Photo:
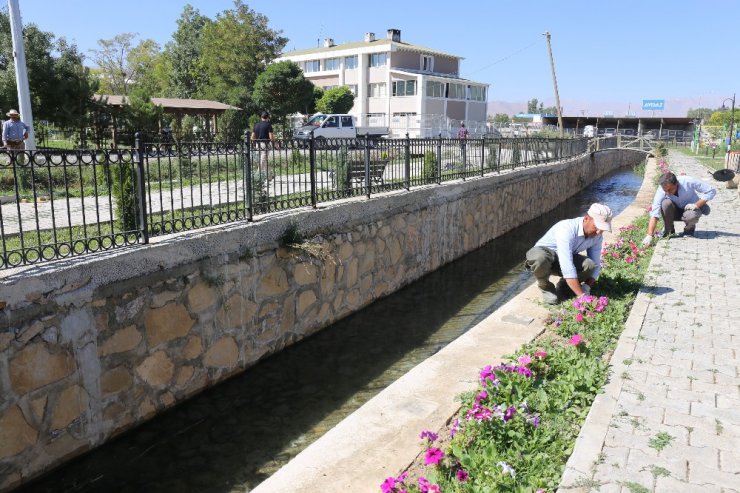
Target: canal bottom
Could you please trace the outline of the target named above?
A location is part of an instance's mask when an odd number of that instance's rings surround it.
[[[241,374],[202,393],[103,446],[60,467],[16,491],[20,493],[43,492],[199,492],[220,493],[249,491],[388,385],[492,313],[528,285],[532,279],[522,271],[524,253],[558,220],[584,215],[591,202],[607,203],[618,214],[633,201],[643,179],[628,169],[622,169],[609,174],[553,210],[428,275],[410,285],[261,362]]]

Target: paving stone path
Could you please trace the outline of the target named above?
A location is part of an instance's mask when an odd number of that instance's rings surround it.
[[[669,158],[672,171],[689,175],[714,184],[719,192],[711,203],[712,213],[699,221],[696,237],[659,240],[646,278],[611,361],[612,371],[605,393],[598,396],[581,431],[573,454],[568,462],[559,492],[574,492],[740,492],[740,197],[737,192],[714,180],[705,168],[692,158],[672,152]]]

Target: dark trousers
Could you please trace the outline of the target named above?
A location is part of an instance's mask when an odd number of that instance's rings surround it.
[[[674,226],[674,222],[682,220],[685,224],[685,230],[693,231],[701,216],[709,214],[711,210],[708,204],[703,205],[700,209],[691,210],[687,211],[676,206],[671,200],[666,198],[661,202],[661,212],[664,223],[664,236],[675,233]]]
[[[545,247],[535,246],[528,251],[526,255],[525,267],[535,275],[539,287],[544,290],[550,291],[554,291],[554,286],[548,279],[553,273],[562,277],[562,273],[556,252],[553,250]],[[573,261],[576,268],[579,282],[583,282],[591,277],[597,265],[589,257],[578,254],[573,254]]]

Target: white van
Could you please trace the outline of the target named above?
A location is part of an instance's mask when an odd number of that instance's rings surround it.
[[[595,136],[595,127],[592,125],[586,125],[583,130],[583,137],[587,137],[591,138]]]

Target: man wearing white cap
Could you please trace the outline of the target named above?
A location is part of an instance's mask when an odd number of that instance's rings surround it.
[[[613,214],[610,208],[602,204],[593,203],[583,217],[559,221],[527,252],[525,267],[535,275],[544,302],[548,304],[556,304],[560,298],[565,298],[571,292],[578,297],[588,293],[598,277],[601,267],[602,235],[603,231],[611,231],[611,222]],[[552,273],[562,276],[556,287],[549,279]],[[586,255],[580,255],[585,250]]]
[[[2,140],[4,145],[7,149],[22,150],[26,147],[24,142],[29,136],[30,127],[20,120],[20,115],[17,110],[12,109],[6,114],[11,118],[3,123],[2,130]]]

